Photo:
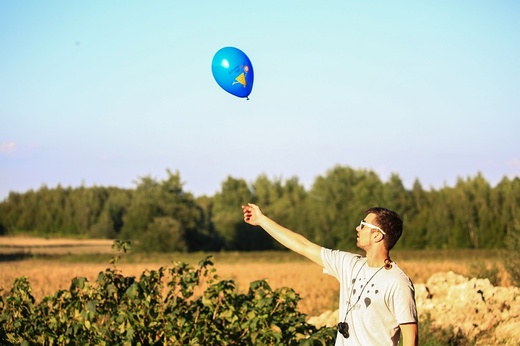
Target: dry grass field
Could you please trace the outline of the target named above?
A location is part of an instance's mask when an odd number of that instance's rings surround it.
[[[51,240],[45,239],[0,237],[0,289],[9,290],[16,277],[27,276],[33,290],[33,295],[38,301],[47,295],[51,295],[59,289],[69,289],[72,277],[83,276],[93,283],[99,273],[110,266],[111,240]],[[278,252],[256,252],[248,253],[224,252],[211,254],[220,279],[228,279],[235,280],[239,292],[246,292],[250,282],[261,279],[266,279],[273,289],[285,286],[293,288],[301,297],[300,310],[310,316],[318,315],[327,310],[337,309],[338,290],[339,286],[335,279],[322,273],[320,268],[304,258],[290,252]],[[475,276],[476,268],[483,272],[498,268],[498,278],[500,285],[508,286],[508,278],[496,253],[485,251],[435,251],[395,251],[393,258],[410,276],[415,283],[424,283],[433,273],[452,271],[467,276]],[[196,266],[200,260],[209,255],[204,253],[157,255],[131,254],[121,259],[118,267],[124,275],[139,277],[144,270],[153,270],[163,266],[171,266],[172,262],[183,261]]]
[[[90,254],[94,253],[99,254],[111,252],[112,240],[100,239],[59,239],[17,236],[18,237],[6,237],[0,237],[0,255],[13,254],[50,255],[81,254],[81,253]]]

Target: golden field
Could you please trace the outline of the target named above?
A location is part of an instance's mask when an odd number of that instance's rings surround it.
[[[290,252],[279,251],[239,253],[235,252],[147,255],[132,253],[123,256],[117,266],[124,275],[139,277],[143,271],[171,266],[172,262],[183,261],[197,266],[199,261],[208,255],[212,255],[219,278],[234,280],[239,291],[246,292],[250,282],[261,279],[266,279],[273,289],[285,286],[293,288],[301,296],[300,311],[311,316],[318,315],[327,310],[337,309],[338,291],[339,285],[335,279],[322,273],[321,268],[304,258]],[[69,289],[72,277],[83,276],[93,283],[99,273],[110,266],[112,240],[67,240],[31,238],[0,237],[0,287],[8,291],[17,277],[27,276],[33,290],[32,294],[38,301],[47,295],[51,295],[59,289]],[[438,250],[400,251],[395,250],[391,258],[410,275],[414,283],[424,283],[434,273],[451,271],[470,277],[476,276],[477,269],[481,274],[498,268],[497,278],[500,285],[509,286],[509,279],[501,264],[500,257],[497,252],[476,250],[442,251]]]

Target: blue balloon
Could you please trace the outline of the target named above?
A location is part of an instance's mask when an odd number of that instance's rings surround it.
[[[212,60],[212,74],[219,86],[229,93],[238,97],[247,98],[252,91],[254,76],[253,68],[250,60],[244,52],[234,47],[224,47],[217,51]]]

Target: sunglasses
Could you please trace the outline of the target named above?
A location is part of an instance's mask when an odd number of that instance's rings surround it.
[[[359,224],[361,231],[365,225],[366,226],[372,229],[374,229],[378,230],[384,235],[386,235],[386,232],[385,232],[380,228],[372,224],[365,222],[362,220],[361,219],[360,226]]]

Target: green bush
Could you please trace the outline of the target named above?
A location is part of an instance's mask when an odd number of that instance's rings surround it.
[[[252,282],[246,294],[238,293],[234,282],[229,280],[219,280],[210,257],[201,260],[198,269],[180,261],[169,268],[163,267],[142,273],[139,279],[122,275],[116,265],[122,251],[126,252],[130,244],[116,241],[115,247],[118,252],[111,261],[113,266],[100,273],[93,284],[83,277],[74,277],[68,290],[61,290],[37,303],[31,294],[31,288],[26,276],[16,279],[10,292],[0,297],[0,345],[177,345],[252,345],[256,344],[277,345],[323,345],[334,343],[335,331],[330,328],[317,329],[304,321],[306,316],[297,310],[299,295],[289,288],[271,289],[265,280]],[[195,291],[202,286],[207,287],[202,294],[195,295]]]

